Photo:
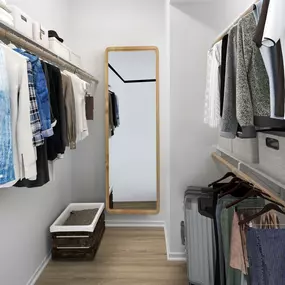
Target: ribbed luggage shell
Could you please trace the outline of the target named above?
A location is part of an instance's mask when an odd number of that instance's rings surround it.
[[[185,207],[185,221],[184,225],[185,239],[185,244],[187,256],[187,261],[189,284],[198,285],[214,285],[215,261],[215,249],[213,225],[213,220],[203,216],[198,212],[198,198],[206,194],[202,192],[202,188],[196,187],[189,187],[185,194],[184,209]]]

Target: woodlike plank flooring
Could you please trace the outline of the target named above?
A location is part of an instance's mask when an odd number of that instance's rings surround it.
[[[155,201],[151,202],[113,202],[114,208],[115,209],[131,209],[148,210],[155,210],[157,207],[157,202]]]
[[[163,229],[112,228],[107,228],[105,233],[99,250],[93,262],[55,262],[51,261],[36,284],[39,285],[188,285],[186,269],[186,264],[182,262],[168,262],[166,255],[165,238]]]

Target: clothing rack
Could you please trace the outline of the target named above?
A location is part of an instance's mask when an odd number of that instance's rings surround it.
[[[241,162],[238,162],[238,166],[237,167],[227,159],[223,157],[223,152],[219,151],[221,153],[216,152],[212,153],[212,155],[213,159],[225,166],[233,173],[240,178],[252,184],[266,194],[270,195],[275,201],[281,204],[285,207],[285,201],[279,197],[266,187],[263,186],[258,182],[248,175],[242,171],[240,170],[240,166]],[[235,160],[237,159],[232,158]],[[261,172],[258,173],[261,174]]]
[[[217,43],[221,41],[226,34],[228,34],[228,33],[233,26],[242,18],[248,14],[253,11],[253,5],[260,1],[255,1],[249,8],[238,17],[235,21],[220,34],[217,38],[212,45],[213,46]]]
[[[109,69],[111,69],[120,79],[123,83],[143,83],[152,82],[156,82],[156,79],[147,79],[131,80],[125,80],[117,71],[111,64],[108,64]]]
[[[13,28],[5,24],[0,22],[0,37],[3,38],[24,49],[55,65],[59,67],[60,69],[64,69],[76,74],[80,77],[85,81],[90,82],[95,82],[97,85],[99,82],[96,78],[82,69],[65,60],[37,43],[33,40],[23,35]]]

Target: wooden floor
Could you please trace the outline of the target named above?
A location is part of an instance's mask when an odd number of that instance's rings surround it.
[[[186,274],[186,265],[181,262],[168,262],[166,256],[165,239],[163,229],[146,229],[114,228],[107,228],[99,250],[95,259],[93,262],[81,262],[77,263],[71,262],[55,262],[51,261],[36,284],[39,285],[188,285]]]
[[[127,209],[144,210],[156,210],[157,208],[157,202],[155,201],[152,201],[148,202],[113,202],[114,208],[115,209]]]

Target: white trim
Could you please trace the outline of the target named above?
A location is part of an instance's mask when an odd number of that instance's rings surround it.
[[[164,227],[165,237],[166,246],[167,256],[167,260],[170,261],[187,261],[186,254],[185,252],[170,252],[170,246],[168,237],[168,233],[166,223]]]
[[[40,276],[51,259],[51,253],[49,253],[44,259],[34,273],[30,279],[27,283],[27,285],[35,285],[37,281]]]
[[[153,228],[157,227],[158,228],[164,228],[165,226],[165,222],[161,221],[138,221],[132,220],[134,221],[126,220],[106,220],[105,223],[106,223],[106,227],[139,227],[146,228],[148,227]]]
[[[168,261],[185,261],[186,263],[186,253],[184,252],[176,252],[178,253],[173,252],[169,252],[168,255]]]
[[[167,256],[167,260],[171,260],[169,258],[170,248],[168,236],[167,226],[165,223],[164,228],[165,238],[166,248]]]

